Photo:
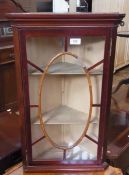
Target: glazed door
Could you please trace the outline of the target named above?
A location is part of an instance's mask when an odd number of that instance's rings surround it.
[[[55,161],[58,163],[80,163],[84,162],[90,164],[95,164],[102,159],[101,158],[100,154],[102,147],[102,139],[100,136],[101,131],[100,124],[102,101],[101,102],[102,96],[103,65],[104,63],[106,38],[101,31],[98,36],[91,32],[89,36],[84,29],[82,33],[74,32],[73,35],[71,31],[67,35],[63,32],[41,32],[40,35],[35,32],[34,36],[26,34],[26,61],[28,80],[27,78],[29,90],[27,96],[29,96],[29,104],[28,104],[30,119],[30,125],[25,126],[30,130],[28,135],[27,144],[32,146],[28,153],[29,159],[34,163],[39,161],[42,165],[45,162]]]

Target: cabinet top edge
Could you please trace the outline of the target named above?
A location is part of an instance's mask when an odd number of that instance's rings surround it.
[[[70,20],[74,19],[73,20],[83,19],[84,20],[88,20],[88,21],[97,19],[98,20],[122,20],[125,16],[125,14],[115,13],[8,13],[7,12],[6,17],[11,20],[16,21],[23,20],[21,21],[27,20],[27,21],[31,20],[31,21],[40,20],[42,20],[40,21],[49,19],[53,20],[64,19]]]

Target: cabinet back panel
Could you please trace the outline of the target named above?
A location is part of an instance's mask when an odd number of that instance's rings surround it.
[[[34,37],[36,38],[28,38],[26,42],[27,50],[27,59],[34,63],[38,66],[43,68],[44,67],[45,67],[52,58],[53,57],[57,54],[63,51],[63,41],[64,39],[60,37],[42,37],[38,38]],[[49,46],[49,50],[48,52],[48,48]]]

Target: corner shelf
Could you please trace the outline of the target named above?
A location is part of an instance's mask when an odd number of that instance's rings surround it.
[[[69,160],[67,161],[74,160],[94,160],[96,159],[96,155],[97,145],[89,140],[85,137],[79,146],[74,147],[74,148],[75,149],[66,151],[66,153],[65,160]],[[63,151],[50,147],[50,145],[48,144],[46,149],[42,150],[43,151],[37,150],[40,152],[38,153],[33,153],[36,155],[33,155],[35,160],[37,159],[40,160],[44,159],[48,160],[55,159],[59,160],[63,160]],[[36,144],[40,145],[43,144],[45,141],[45,139],[40,142]],[[89,148],[89,149],[86,148],[88,144]]]
[[[88,118],[88,114],[72,108],[64,105],[62,105],[58,107],[43,114],[44,119],[44,123],[47,124],[70,124],[68,125],[73,124],[84,124],[86,121],[87,116]],[[37,121],[33,123],[36,124],[40,124],[40,122],[38,119]]]
[[[76,64],[65,62],[58,62],[60,63],[56,63],[51,66],[48,70],[48,74],[65,75],[63,74],[70,75],[75,75],[73,74],[78,75],[84,75],[85,73],[82,67]],[[93,75],[102,75],[102,72],[104,71],[100,70],[96,70],[94,71],[90,71],[90,74]],[[29,74],[32,75],[36,75],[34,76],[38,75],[42,75],[42,73],[41,72],[36,70],[37,71],[32,70],[34,71],[30,71]]]
[[[14,45],[5,45],[7,46],[2,46],[1,45],[0,50],[13,49],[14,47]]]
[[[113,72],[113,64],[111,64],[115,56],[115,51],[116,31],[118,26],[122,21],[125,15],[117,13],[90,13],[69,14],[33,13],[17,14],[13,13],[7,15],[13,25],[16,60],[17,59],[16,63],[18,83],[18,88],[21,118],[23,119],[22,123],[23,127],[23,149],[25,161],[24,162],[24,170],[27,172],[54,172],[58,173],[65,172],[79,172],[102,171],[107,167],[106,158],[107,124],[106,119],[108,118],[111,93],[111,89]],[[42,117],[44,126],[40,127],[40,121],[37,117],[38,107],[43,104],[43,108],[39,114]],[[65,56],[68,52],[76,58],[69,63]],[[88,107],[94,107],[92,116],[88,117],[89,112]],[[78,62],[78,58],[83,58],[83,63]],[[88,75],[86,81],[86,71],[90,74],[91,80]],[[86,126],[88,119],[90,120],[90,125]],[[100,41],[101,38],[101,42],[94,43],[94,41]],[[41,82],[38,81],[42,75]],[[78,39],[81,38],[81,44]],[[70,39],[74,40],[70,43]],[[48,68],[47,72],[45,67]]]

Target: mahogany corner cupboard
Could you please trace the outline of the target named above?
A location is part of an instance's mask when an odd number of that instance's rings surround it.
[[[22,136],[23,158],[24,170],[30,172],[63,172],[104,170],[107,166],[105,162],[106,150],[106,144],[111,93],[113,69],[114,63],[116,37],[118,25],[122,23],[122,20],[125,15],[116,13],[103,14],[87,13],[63,14],[41,13],[27,13],[15,14],[6,14],[11,21],[14,34],[14,40],[16,59],[17,82],[18,90],[20,115],[22,120]]]

